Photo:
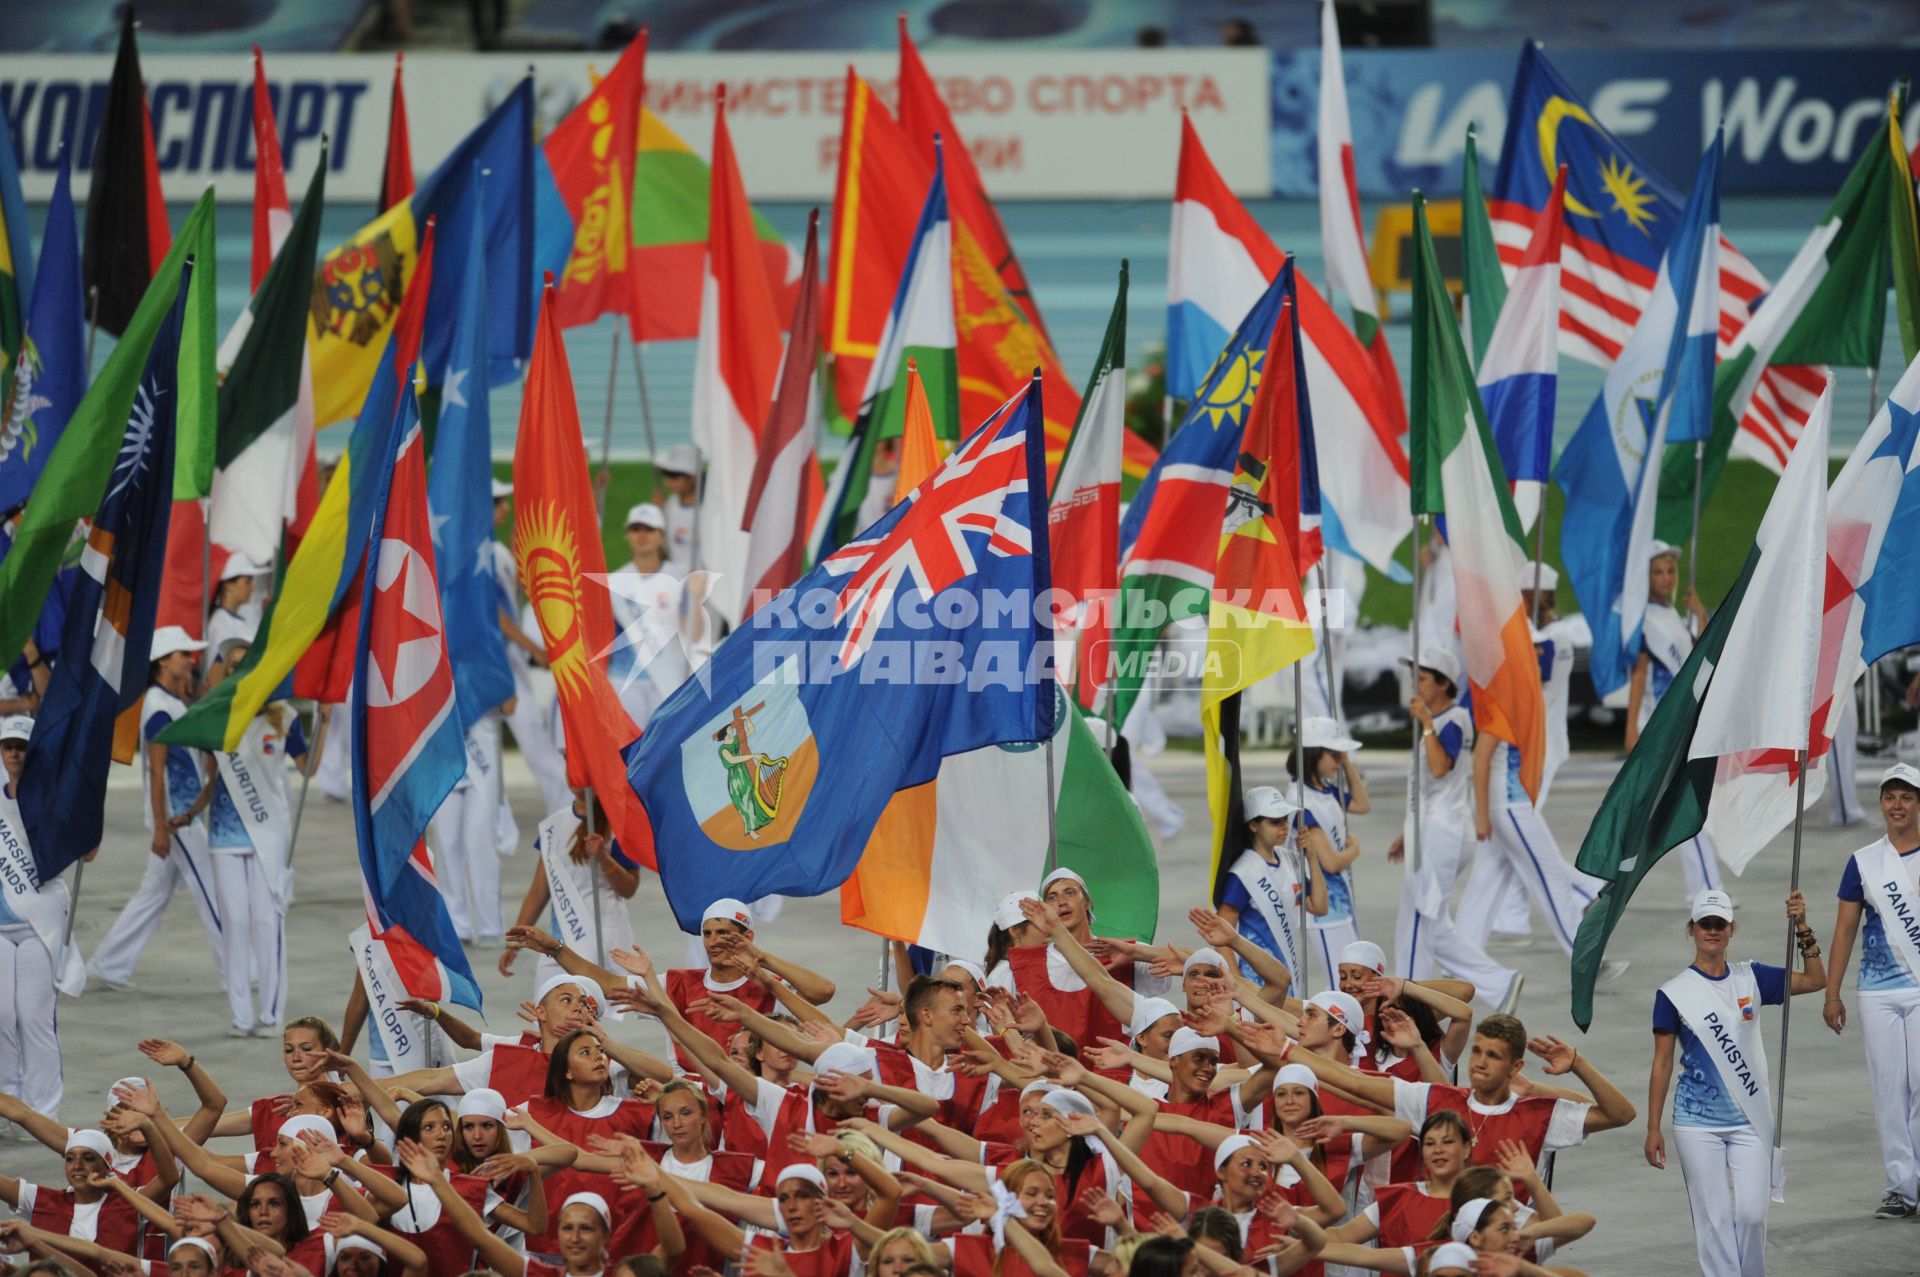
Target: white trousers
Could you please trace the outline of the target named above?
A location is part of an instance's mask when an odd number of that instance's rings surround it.
[[[1439,970],[1475,985],[1476,995],[1491,1006],[1497,1006],[1507,993],[1517,973],[1493,961],[1481,946],[1459,932],[1447,902],[1461,873],[1471,832],[1453,825],[1429,820],[1422,829],[1422,850],[1440,891],[1441,902],[1430,915],[1419,911],[1418,884],[1414,873],[1404,872],[1400,913],[1396,928],[1395,970],[1403,979],[1429,979]]]
[[[56,1115],[63,1095],[63,1066],[58,1034],[54,960],[37,933],[27,925],[0,928],[0,1090],[18,1097],[28,1108],[46,1115]]]
[[[1672,849],[1671,853],[1680,857],[1685,878],[1686,900],[1688,904],[1702,890],[1724,890],[1717,860],[1710,838],[1704,832]]]
[[[1856,995],[1877,1127],[1888,1188],[1910,1202],[1916,1201],[1916,1180],[1920,1178],[1920,990],[1906,989]]]
[[[217,965],[224,973],[225,959],[222,920],[204,827],[196,824],[172,832],[169,854],[163,858],[146,851],[146,868],[140,885],[96,949],[87,969],[100,979],[117,983],[128,983],[144,949],[156,930],[175,890],[183,888],[194,902]]]
[[[287,961],[283,910],[276,906],[258,855],[251,851],[218,851],[209,853],[223,925],[224,979],[234,1027],[245,1030],[258,1026],[277,1027],[283,1019]]]
[[[498,763],[499,717],[489,714],[469,730],[477,748],[494,760],[483,772],[470,767],[466,778],[445,800],[430,824],[439,850],[437,869],[441,888],[455,932],[463,941],[500,939],[504,932],[500,893],[500,853],[497,833],[501,792]]]
[[[335,704],[329,707],[326,735],[316,775],[322,794],[329,799],[344,802],[349,798],[351,789],[351,725],[347,705]]]
[[[1750,1125],[1726,1130],[1676,1127],[1673,1134],[1692,1214],[1699,1268],[1704,1277],[1762,1277],[1765,1270],[1765,1233],[1770,1194],[1771,1150]]]
[[[1346,946],[1360,939],[1355,921],[1351,918],[1328,925],[1316,925],[1311,919],[1308,924],[1308,940],[1310,956],[1318,963],[1317,977],[1321,989],[1339,989],[1338,974],[1339,956]],[[1301,997],[1310,991],[1304,988],[1289,990],[1292,996]]]
[[[542,811],[555,811],[571,803],[571,792],[567,783],[565,756],[555,742],[549,721],[552,710],[551,697],[543,700],[536,695],[530,681],[517,677],[515,707],[507,722],[522,758],[532,772],[542,795]]]
[[[1456,913],[1457,929],[1475,945],[1484,945],[1489,933],[1497,927],[1496,913],[1515,891],[1524,893],[1548,920],[1550,933],[1563,950],[1570,956],[1582,913],[1593,897],[1578,885],[1542,815],[1530,805],[1516,805],[1495,812],[1490,840],[1478,844],[1474,866]]]
[[[1849,826],[1866,818],[1855,785],[1855,769],[1857,757],[1858,716],[1857,685],[1849,688],[1846,705],[1836,726],[1827,761],[1829,802],[1832,824]]]

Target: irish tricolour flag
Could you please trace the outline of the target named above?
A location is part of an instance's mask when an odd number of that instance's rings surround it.
[[[1542,689],[1526,612],[1519,593],[1519,573],[1528,560],[1522,531],[1479,394],[1470,375],[1459,327],[1435,254],[1422,199],[1416,196],[1410,460],[1414,514],[1446,515],[1467,676],[1477,729],[1520,750],[1522,781],[1529,795],[1538,793],[1545,750],[1545,716]]]

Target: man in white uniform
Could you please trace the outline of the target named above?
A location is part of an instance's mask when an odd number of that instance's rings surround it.
[[[680,640],[686,598],[685,567],[670,558],[668,519],[662,508],[649,502],[634,506],[627,515],[626,532],[632,560],[610,574],[608,584],[617,631],[615,648],[609,659],[609,676],[636,726],[644,727],[655,709],[690,672],[686,647]]]
[[[698,450],[690,443],[673,446],[654,464],[665,496],[662,506],[665,558],[679,566],[679,575],[684,577],[697,561],[696,517],[698,512],[700,463]]]
[[[491,570],[499,597],[499,619],[515,684],[515,695],[505,719],[522,757],[540,787],[544,808],[551,811],[571,801],[564,756],[552,730],[553,700],[550,688],[536,689],[530,672],[547,664],[543,642],[519,623],[520,596],[517,565],[510,547],[495,539],[486,544]],[[492,479],[493,520],[496,530],[505,524],[511,513],[512,484]],[[519,841],[516,828],[509,844]],[[511,825],[511,811],[506,812],[505,823]]]

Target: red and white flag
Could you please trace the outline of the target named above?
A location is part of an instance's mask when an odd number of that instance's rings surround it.
[[[809,534],[823,497],[817,449],[821,423],[820,397],[816,387],[819,351],[818,210],[810,216],[800,285],[780,380],[752,472],[742,524],[748,535],[747,588],[742,616],[751,614],[757,601],[783,589],[804,574]]]

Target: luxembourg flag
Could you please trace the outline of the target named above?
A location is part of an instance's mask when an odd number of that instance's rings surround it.
[[[1321,487],[1324,545],[1361,558],[1380,571],[1405,577],[1392,555],[1411,532],[1407,460],[1399,439],[1397,393],[1387,394],[1366,349],[1304,273],[1298,273],[1295,289],[1300,329],[1300,352],[1312,406],[1313,438]],[[1191,401],[1235,329],[1279,273],[1285,258],[1219,176],[1190,121],[1184,119],[1170,245],[1167,379],[1169,396]]]
[[[1561,165],[1543,217],[1537,221],[1524,256],[1512,279],[1476,379],[1523,528],[1530,529],[1539,513],[1550,471],[1557,383],[1557,343],[1561,246],[1563,237],[1566,167]]]
[[[1562,454],[1553,475],[1566,497],[1560,544],[1568,579],[1593,631],[1590,674],[1602,697],[1625,685],[1641,645],[1641,625],[1647,602],[1646,553],[1652,538],[1664,444],[1679,439],[1702,439],[1709,432],[1715,335],[1718,331],[1719,273],[1718,185],[1723,141],[1717,136],[1704,155],[1691,196],[1660,264],[1655,284],[1638,321],[1608,373],[1602,389]]]

